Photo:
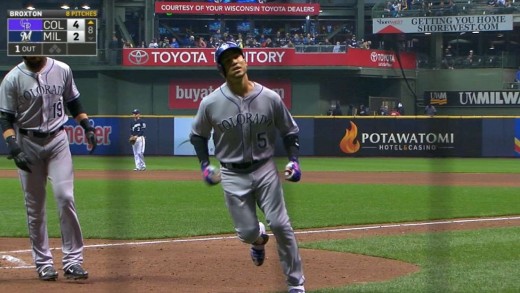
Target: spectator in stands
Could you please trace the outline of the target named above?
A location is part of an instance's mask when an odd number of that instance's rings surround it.
[[[404,3],[405,3],[405,7],[403,7],[403,9],[410,10],[414,9],[413,8],[413,4],[415,3],[415,0],[405,0]]]
[[[164,48],[170,48],[170,39],[169,41],[168,37],[164,37],[163,42],[161,47]]]
[[[443,16],[445,12],[445,9],[444,2],[445,1],[441,0],[435,10],[435,16]]]
[[[352,36],[348,42],[347,44],[348,48],[357,48],[359,47],[358,42],[356,39],[356,35],[352,35]]]
[[[337,101],[333,104],[331,104],[331,105],[328,111],[327,110],[327,115],[330,116],[339,116],[343,115],[341,108],[340,103],[341,102]]]
[[[309,33],[307,33],[307,34],[303,39],[303,44],[306,45],[315,45],[316,43],[316,41],[314,35],[313,35]]]
[[[400,116],[401,115],[405,115],[405,111],[404,106],[401,102],[398,102],[396,109]]]
[[[205,37],[200,36],[198,39],[198,41],[196,43],[196,47],[201,48],[207,48],[207,44],[204,38]]]
[[[193,48],[197,47],[196,40],[195,42],[195,37],[192,35],[190,35],[187,40],[186,45],[187,48]]]
[[[389,114],[389,110],[387,105],[381,105],[380,109],[379,110],[379,115],[384,116],[390,115]]]
[[[475,58],[474,51],[472,50],[470,50],[465,60],[465,65],[470,66],[475,62]]]
[[[149,48],[158,48],[159,46],[156,40],[157,39],[152,39],[149,44],[148,47]]]
[[[263,45],[261,46],[263,47],[270,48],[274,47],[273,43],[271,39],[272,38],[267,37]]]
[[[207,47],[210,48],[217,48],[218,44],[218,42],[216,42],[213,36],[210,36],[209,40],[207,42]]]
[[[122,39],[123,47],[124,48],[133,48],[133,44],[129,41]]]
[[[296,33],[292,39],[292,43],[295,45],[299,45],[303,44],[303,40],[302,39],[298,33]]]
[[[263,46],[264,46],[267,38],[265,35],[266,34],[260,34],[260,36],[259,36],[257,41]]]
[[[454,62],[453,55],[451,51],[451,46],[447,46],[444,51],[444,55],[442,61],[443,68],[448,69],[454,69]]]
[[[394,1],[391,6],[391,8],[390,12],[392,17],[398,17],[400,13],[401,7],[401,5],[399,1]]]
[[[320,43],[321,45],[332,46],[332,44],[328,38],[326,38],[325,37],[324,42]]]
[[[245,47],[251,48],[255,48],[260,47],[260,46],[256,40],[253,36],[248,36],[248,37],[245,42]]]
[[[369,111],[368,107],[365,107],[365,105],[361,104],[358,111],[358,115],[362,116],[366,116],[369,115]]]
[[[517,72],[516,73],[515,78],[516,88],[519,89],[520,89],[520,67],[519,67]]]
[[[121,55],[120,52],[122,47],[120,44],[119,40],[116,35],[113,35],[111,42],[109,43],[110,55],[109,64],[113,65],[118,64],[119,64],[119,56]]]
[[[333,48],[333,53],[337,53],[341,52],[341,43],[338,41],[337,41]]]
[[[295,44],[290,40],[289,40],[286,45],[282,46],[282,48],[295,48]]]
[[[435,107],[430,103],[425,107],[424,112],[425,114],[431,117],[433,117],[437,112]]]
[[[179,48],[180,46],[176,38],[174,37],[172,37],[172,39],[170,43],[170,47],[173,48]]]
[[[282,43],[282,39],[283,37],[281,31],[278,30],[276,33],[276,34],[273,39],[273,43],[276,47],[280,47],[282,46],[281,41]]]
[[[222,39],[222,36],[221,31],[219,28],[218,31],[217,29],[213,35],[212,34],[213,39],[218,41]]]
[[[370,49],[371,47],[371,41],[363,41],[360,46],[361,49]]]

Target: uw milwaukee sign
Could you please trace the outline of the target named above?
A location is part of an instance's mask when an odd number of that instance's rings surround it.
[[[424,101],[426,105],[430,103],[433,105],[451,107],[462,107],[466,106],[477,107],[520,107],[520,91],[426,91],[424,94]]]
[[[373,33],[386,34],[415,33],[455,32],[491,31],[504,31],[513,30],[513,15],[466,15],[462,16],[450,16],[428,17],[409,17],[387,18],[373,18]]]

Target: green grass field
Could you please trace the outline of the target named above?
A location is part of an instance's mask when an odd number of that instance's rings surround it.
[[[406,261],[421,266],[421,272],[388,282],[357,285],[314,292],[520,292],[520,227],[464,231],[340,240],[302,244],[302,247],[359,253]],[[504,187],[406,186],[378,184],[320,184],[300,182],[284,184],[288,209],[295,229],[378,223],[393,223],[442,219],[505,216],[520,216],[520,188]],[[138,239],[152,239],[229,233],[233,231],[219,186],[209,187],[202,182],[103,180],[77,179],[75,185],[76,203],[85,238]],[[415,172],[515,173],[520,175],[519,161],[515,159],[436,159],[402,158],[304,158],[300,159],[304,176],[306,171],[410,172],[411,181]],[[0,207],[0,237],[27,237],[24,205],[18,180],[3,178],[0,182],[2,186],[2,203]],[[75,156],[75,170],[132,170],[134,160],[130,157]],[[198,170],[197,160],[193,157],[147,157],[148,170]],[[56,207],[53,197],[48,196],[49,233],[53,237],[59,237]],[[14,164],[7,160],[0,160],[0,169],[14,169]],[[281,170],[286,161],[282,157],[278,162]]]

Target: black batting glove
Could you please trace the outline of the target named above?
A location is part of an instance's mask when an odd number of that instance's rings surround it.
[[[97,145],[97,141],[94,128],[91,128],[85,132],[87,138],[88,144],[91,148],[89,153],[92,154],[94,151]]]
[[[8,159],[13,159],[15,163],[18,168],[27,172],[31,173],[31,171],[29,167],[32,163],[27,156],[22,150],[16,141],[16,138],[13,136],[9,136],[11,137],[6,138],[7,145],[9,152]]]
[[[97,145],[97,141],[95,133],[95,128],[90,125],[90,121],[86,118],[82,120],[81,119],[80,124],[84,129],[88,144],[88,148],[90,148],[90,150],[89,154],[93,153]]]

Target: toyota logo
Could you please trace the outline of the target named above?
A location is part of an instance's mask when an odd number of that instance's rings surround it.
[[[128,61],[133,64],[136,65],[141,65],[147,63],[149,59],[149,56],[147,52],[143,50],[134,50],[130,52],[128,56]]]
[[[373,62],[377,62],[377,54],[376,52],[372,52],[370,56],[371,61]]]

